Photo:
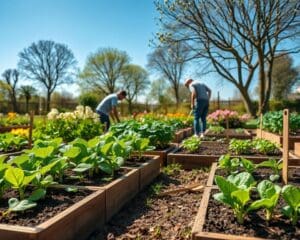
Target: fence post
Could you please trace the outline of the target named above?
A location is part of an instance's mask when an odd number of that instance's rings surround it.
[[[282,177],[284,184],[287,184],[288,180],[288,168],[289,150],[289,109],[284,109],[283,114],[283,164],[282,173]]]
[[[260,138],[262,138],[262,134],[263,120],[263,115],[261,112],[260,117]]]
[[[33,129],[34,117],[34,111],[30,111],[30,119],[29,134],[29,140],[28,145],[30,149],[32,146],[32,133]]]
[[[218,90],[217,95],[217,109],[220,109],[220,95]]]

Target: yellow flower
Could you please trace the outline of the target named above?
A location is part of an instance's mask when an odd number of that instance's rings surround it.
[[[25,137],[29,137],[29,129],[18,128],[16,129],[12,129],[11,132],[12,134]]]
[[[16,117],[16,113],[14,112],[9,112],[8,115],[8,120],[12,120]]]

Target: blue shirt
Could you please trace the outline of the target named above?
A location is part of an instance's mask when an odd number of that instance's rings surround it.
[[[193,92],[195,91],[196,95],[196,99],[199,100],[207,100],[209,99],[207,91],[208,92],[210,89],[204,84],[200,83],[196,81],[194,81],[189,85],[189,89],[192,93]]]
[[[99,111],[107,115],[109,115],[109,114],[114,106],[116,106],[118,102],[118,99],[117,94],[113,93],[105,97],[99,104],[96,109],[97,112],[99,112]]]

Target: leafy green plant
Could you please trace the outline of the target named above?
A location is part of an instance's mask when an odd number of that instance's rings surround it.
[[[10,166],[9,166],[5,172],[4,177],[5,181],[7,181],[12,187],[13,188],[17,189],[19,192],[20,199],[22,200],[24,199],[24,195],[25,189],[35,177],[35,174],[32,174],[27,176],[26,177],[24,172],[22,169]]]
[[[251,161],[247,159],[243,158],[240,158],[240,166],[247,172],[251,174],[252,174],[255,169],[256,169],[256,165]]]
[[[4,152],[13,151],[17,151],[24,147],[24,146],[28,145],[28,141],[26,137],[21,136],[17,136],[13,134],[9,133],[3,133],[5,134],[0,134],[0,151]]]
[[[274,133],[282,134],[283,128],[283,111],[279,111],[275,112],[267,112],[263,117],[263,129]],[[300,115],[296,113],[291,113],[290,116],[289,121],[289,125],[290,133],[292,134],[296,133],[297,130],[300,129]]]
[[[280,194],[281,188],[273,183],[267,180],[264,180],[258,184],[257,188],[260,198],[260,199],[255,201],[250,205],[249,210],[250,211],[256,210],[262,208],[264,208],[266,212],[266,220],[269,221],[271,220],[273,213],[274,210],[278,202],[278,201]]]
[[[173,175],[177,173],[178,175],[178,172],[182,169],[182,165],[181,165],[177,163],[172,163],[174,164],[169,164],[165,167],[162,170],[163,173],[167,175]]]
[[[253,145],[251,141],[252,140],[246,140],[232,139],[229,144],[229,150],[235,154],[239,155],[242,154],[250,154],[252,153],[252,149]]]
[[[282,160],[278,160],[278,161],[275,159],[270,159],[265,161],[264,161],[256,165],[257,168],[261,168],[262,167],[267,168],[271,168],[273,172],[273,174],[269,177],[272,182],[278,180],[280,177],[280,170],[281,170],[283,165]]]
[[[184,140],[183,139],[181,146],[186,150],[190,152],[194,152],[200,147],[201,143],[201,139],[198,137],[196,136],[192,136],[188,138]]]
[[[277,145],[268,140],[262,139],[256,139],[252,141],[254,142],[253,143],[254,149],[260,153],[267,155],[275,155],[280,153],[280,151]]]
[[[221,126],[216,125],[212,125],[209,127],[209,131],[213,134],[221,134],[225,132],[225,128]]]
[[[28,209],[35,207],[37,205],[36,203],[31,201],[27,199],[26,199],[19,201],[18,199],[14,198],[10,198],[8,201],[8,203],[9,207],[7,211],[2,212],[2,216],[5,217],[11,213],[12,212],[18,212],[22,211],[22,212]]]
[[[233,174],[237,172],[239,165],[240,167],[240,162],[239,158],[230,158],[232,157],[228,154],[224,155],[222,155],[218,160],[218,166],[220,169],[224,169],[226,170],[228,174]]]
[[[228,179],[226,179],[220,176],[215,176],[215,180],[221,192],[213,195],[214,199],[227,205],[231,207],[237,219],[238,223],[242,224],[244,223],[244,219],[248,211],[248,204],[250,200],[250,191],[255,182],[253,178],[249,173],[243,172],[235,176],[231,175]]]
[[[282,211],[285,216],[289,217],[293,225],[296,225],[298,221],[300,212],[300,191],[299,187],[294,186],[290,185],[287,185],[282,188],[282,196],[287,204],[289,204],[287,206],[283,207]]]

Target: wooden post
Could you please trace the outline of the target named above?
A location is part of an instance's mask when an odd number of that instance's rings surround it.
[[[263,115],[261,112],[260,117],[260,138],[262,138],[262,134],[263,122]]]
[[[218,90],[217,95],[217,108],[219,111],[220,107],[220,95]]]
[[[28,147],[31,148],[32,146],[32,132],[33,128],[34,116],[34,111],[30,111],[30,119],[29,134],[29,138]]]
[[[283,164],[282,173],[282,177],[284,184],[287,184],[288,180],[288,167],[289,149],[289,109],[284,109],[283,114]]]
[[[229,139],[229,120],[227,115],[226,117],[226,134],[227,142]]]

